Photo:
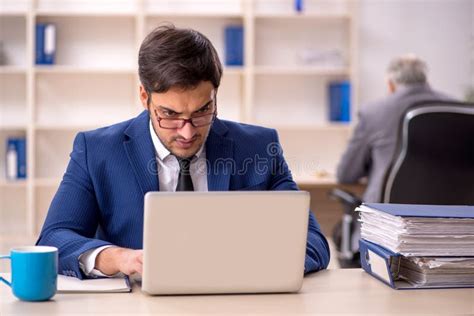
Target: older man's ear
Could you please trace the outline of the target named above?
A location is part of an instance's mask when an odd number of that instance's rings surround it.
[[[392,80],[388,79],[387,81],[388,89],[389,94],[391,94],[395,93],[396,89],[396,85]]]

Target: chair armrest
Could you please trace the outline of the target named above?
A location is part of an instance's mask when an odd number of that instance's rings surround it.
[[[361,198],[360,198],[351,192],[347,191],[337,188],[330,190],[329,193],[329,197],[334,200],[336,200],[343,204],[344,210],[346,214],[348,214],[352,213],[355,207],[359,206],[362,202]]]

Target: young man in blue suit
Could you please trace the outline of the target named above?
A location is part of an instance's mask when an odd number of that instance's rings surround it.
[[[145,110],[134,119],[93,131],[79,133],[76,137],[66,172],[51,205],[37,244],[54,246],[59,249],[59,273],[80,278],[113,275],[120,272],[128,275],[142,272],[143,202],[145,193],[151,191],[217,191],[240,190],[298,190],[281,152],[276,130],[225,121],[218,119],[217,91],[221,80],[222,67],[215,49],[206,37],[193,30],[162,26],[150,33],[142,43],[139,54],[140,98]],[[309,211],[309,226],[305,267],[306,273],[327,268],[329,260],[328,244],[313,215]]]

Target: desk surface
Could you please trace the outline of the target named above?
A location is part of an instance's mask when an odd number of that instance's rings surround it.
[[[310,187],[334,187],[337,185],[337,181],[334,175],[317,175],[313,174],[299,175],[295,174],[297,175],[293,175],[294,179],[294,180],[299,186]]]
[[[6,286],[0,285],[0,315],[30,315],[105,314],[136,315],[164,313],[169,314],[191,314],[246,315],[250,314],[271,315],[323,314],[378,315],[389,315],[418,314],[437,315],[474,314],[474,289],[420,290],[393,290],[359,269],[329,270],[319,272],[306,277],[301,291],[296,294],[221,295],[179,296],[147,296],[135,285],[132,293],[106,294],[57,294],[50,302],[33,303],[17,301]]]

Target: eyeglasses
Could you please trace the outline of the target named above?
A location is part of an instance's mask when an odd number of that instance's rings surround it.
[[[210,125],[215,119],[217,115],[217,110],[212,113],[193,117],[188,119],[180,118],[163,118],[158,116],[155,108],[155,114],[156,114],[159,126],[164,129],[180,129],[184,127],[186,123],[190,123],[194,128]]]
[[[151,104],[154,108],[155,113],[159,126],[164,129],[180,129],[184,127],[189,122],[195,128],[206,126],[212,124],[217,116],[217,106],[213,113],[206,114],[192,117],[188,119],[180,118],[163,118],[158,115],[157,110],[154,104],[150,101]]]

